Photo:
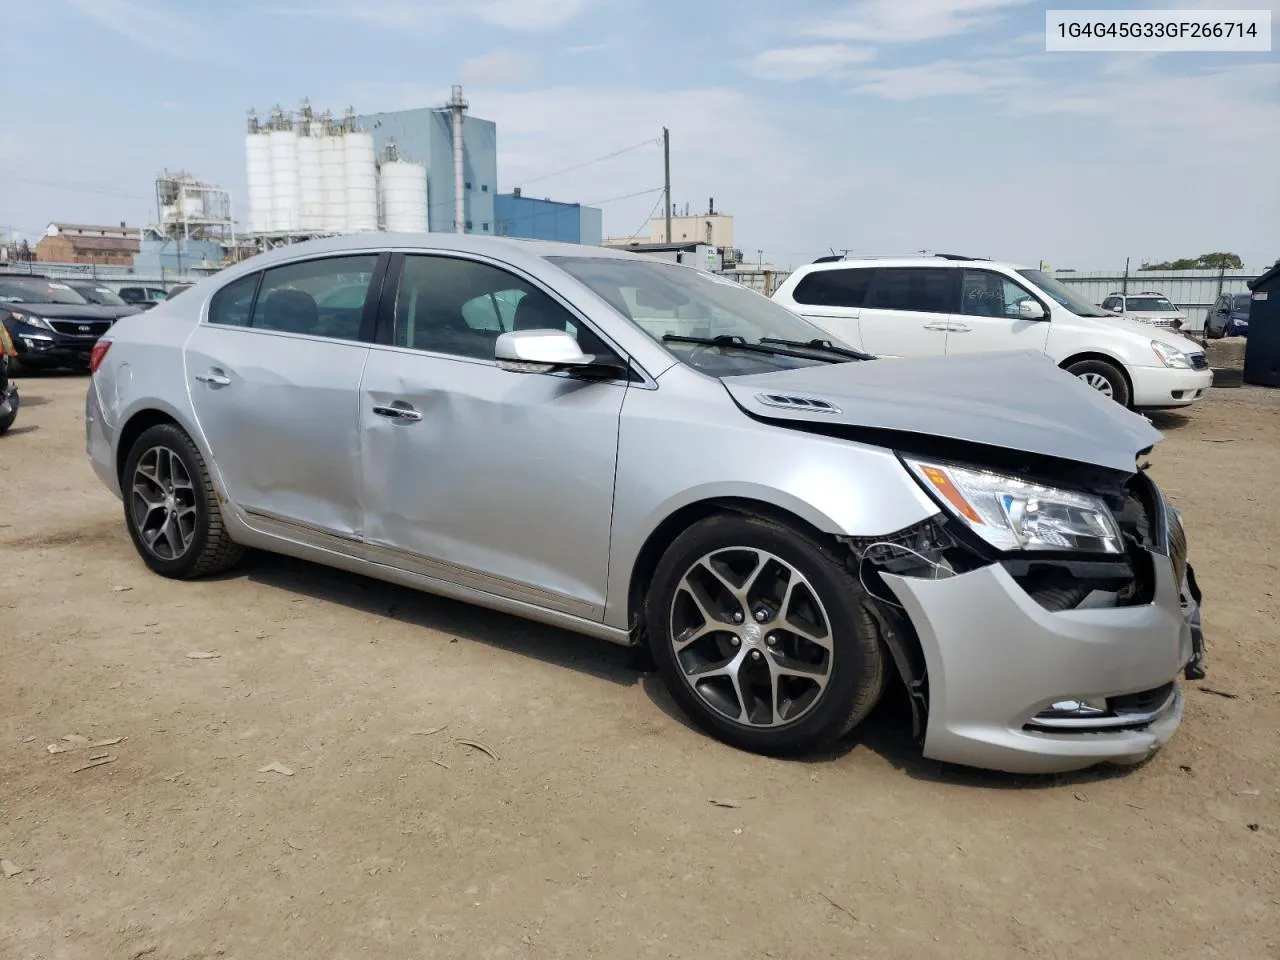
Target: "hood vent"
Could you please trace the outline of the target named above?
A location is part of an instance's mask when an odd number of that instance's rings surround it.
[[[841,409],[828,401],[818,398],[787,394],[761,393],[754,398],[759,402],[769,406],[792,410],[832,414],[841,414]]]

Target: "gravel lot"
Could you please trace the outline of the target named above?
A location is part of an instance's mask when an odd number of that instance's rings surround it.
[[[179,584],[149,574],[128,542],[118,504],[96,481],[82,453],[82,377],[23,379],[24,406],[12,434],[0,439],[0,858],[10,862],[0,879],[0,958],[249,958],[816,957],[1280,957],[1280,513],[1273,491],[1280,477],[1280,392],[1248,387],[1215,391],[1190,413],[1157,415],[1167,440],[1155,451],[1153,472],[1184,511],[1205,599],[1210,676],[1189,691],[1185,725],[1166,749],[1141,768],[1040,780],[984,775],[923,761],[909,741],[903,704],[892,696],[840,752],[806,762],[768,760],[730,750],[692,731],[627,651],[481,610],[284,559],[258,555],[230,577]]]

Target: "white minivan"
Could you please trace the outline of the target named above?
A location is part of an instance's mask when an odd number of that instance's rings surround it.
[[[1042,270],[953,255],[929,257],[822,260],[791,272],[772,298],[831,333],[834,337],[880,357],[914,357],[1017,350],[1042,351],[1064,368],[1119,403],[1137,409],[1184,407],[1207,392],[1213,377],[1202,347],[1170,330],[1118,318],[1102,310]]]

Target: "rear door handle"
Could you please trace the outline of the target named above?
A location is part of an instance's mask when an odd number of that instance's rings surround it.
[[[946,323],[928,323],[923,325],[923,329],[933,331],[945,332],[951,329]]]
[[[970,326],[963,324],[953,324],[948,327],[949,332],[971,332],[972,328]]]
[[[230,385],[231,381],[219,368],[212,368],[205,373],[196,375],[195,379],[212,387],[221,387]]]
[[[389,406],[377,405],[372,408],[374,414],[389,419],[410,422],[422,421],[422,414],[408,405],[397,403]]]

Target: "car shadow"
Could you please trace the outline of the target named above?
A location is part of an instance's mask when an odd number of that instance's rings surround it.
[[[220,578],[231,579],[243,578],[292,593],[338,603],[348,608],[445,633],[452,638],[480,643],[512,653],[582,672],[626,687],[635,684],[641,672],[636,667],[636,650],[520,618],[302,560],[252,550],[240,566]]]
[[[1147,415],[1154,427],[1163,432],[1176,430],[1191,422],[1191,418],[1182,413],[1173,411],[1158,411],[1150,411]]]
[[[32,424],[26,424],[12,427],[2,435],[9,438],[20,435],[35,432],[40,429],[38,425]]]
[[[51,402],[46,398],[39,395],[29,395],[23,391],[21,384],[19,384],[20,408],[35,407],[45,405]]]

